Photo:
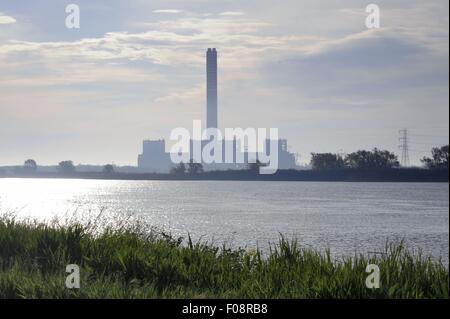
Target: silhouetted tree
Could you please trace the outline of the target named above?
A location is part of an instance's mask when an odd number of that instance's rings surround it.
[[[63,161],[58,164],[58,168],[61,173],[65,173],[69,174],[70,173],[74,173],[76,169],[72,161]]]
[[[36,161],[32,159],[29,159],[24,162],[23,168],[25,172],[35,172],[37,169],[37,165]]]
[[[115,170],[113,165],[111,164],[106,164],[108,165],[104,165],[103,169],[103,173],[106,174],[111,174],[115,173]]]
[[[194,175],[198,174],[203,173],[203,165],[199,163],[194,162],[192,158],[188,164],[187,171],[189,175]]]
[[[431,169],[435,169],[448,168],[449,166],[449,145],[445,145],[445,146],[433,148],[431,152],[432,154],[432,158],[426,157],[425,157],[421,160],[424,165],[428,168]]]
[[[329,153],[312,153],[311,163],[310,163],[312,168],[316,170],[322,170],[337,169],[344,168],[345,166],[344,160],[340,155]]]
[[[184,175],[186,172],[186,167],[184,163],[182,161],[181,163],[171,169],[171,174],[179,176]]]
[[[345,159],[345,163],[347,167],[351,168],[366,169],[375,169],[392,168],[396,168],[400,166],[397,155],[385,150],[378,150],[376,147],[373,151],[369,151],[361,150],[347,155]]]

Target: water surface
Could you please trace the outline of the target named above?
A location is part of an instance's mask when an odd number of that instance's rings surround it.
[[[410,248],[420,249],[436,258],[442,256],[448,263],[449,241],[449,183],[373,183],[301,182],[171,181],[120,181],[41,179],[0,179],[0,213],[14,212],[18,215],[48,220],[55,216],[69,215],[77,211],[79,216],[90,216],[105,208],[107,212],[142,217],[152,225],[158,226],[178,236],[185,236],[189,233],[196,239],[202,238],[220,244],[225,242],[233,246],[267,248],[268,242],[276,241],[281,233],[291,238],[297,238],[301,244],[319,249],[330,248],[334,255],[353,255],[355,251],[362,252],[378,251],[389,240],[405,240]]]

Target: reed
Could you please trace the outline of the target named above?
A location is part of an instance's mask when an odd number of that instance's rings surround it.
[[[449,277],[448,266],[407,250],[403,244],[387,244],[383,253],[372,256],[357,255],[336,260],[332,258],[329,252],[321,252],[301,247],[296,241],[287,240],[281,236],[278,243],[271,245],[270,251],[265,254],[256,250],[230,249],[201,242],[193,242],[190,237],[184,240],[153,230],[149,231],[137,226],[104,229],[101,233],[93,234],[87,226],[74,223],[67,226],[18,221],[10,217],[2,217],[0,221],[0,298],[290,298],[449,298]],[[65,269],[67,264],[78,264],[81,270],[81,289],[67,289],[65,285],[66,274]],[[380,289],[368,289],[365,284],[367,276],[366,269],[367,264],[377,264],[381,271]]]

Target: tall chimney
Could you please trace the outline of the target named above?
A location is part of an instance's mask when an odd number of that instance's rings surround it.
[[[215,48],[209,48],[207,52],[207,124],[206,128],[218,128],[218,104],[217,81],[217,52]]]

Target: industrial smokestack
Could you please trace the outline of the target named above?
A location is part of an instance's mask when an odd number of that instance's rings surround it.
[[[207,128],[218,128],[218,104],[217,81],[217,52],[215,48],[209,48],[207,52]]]

